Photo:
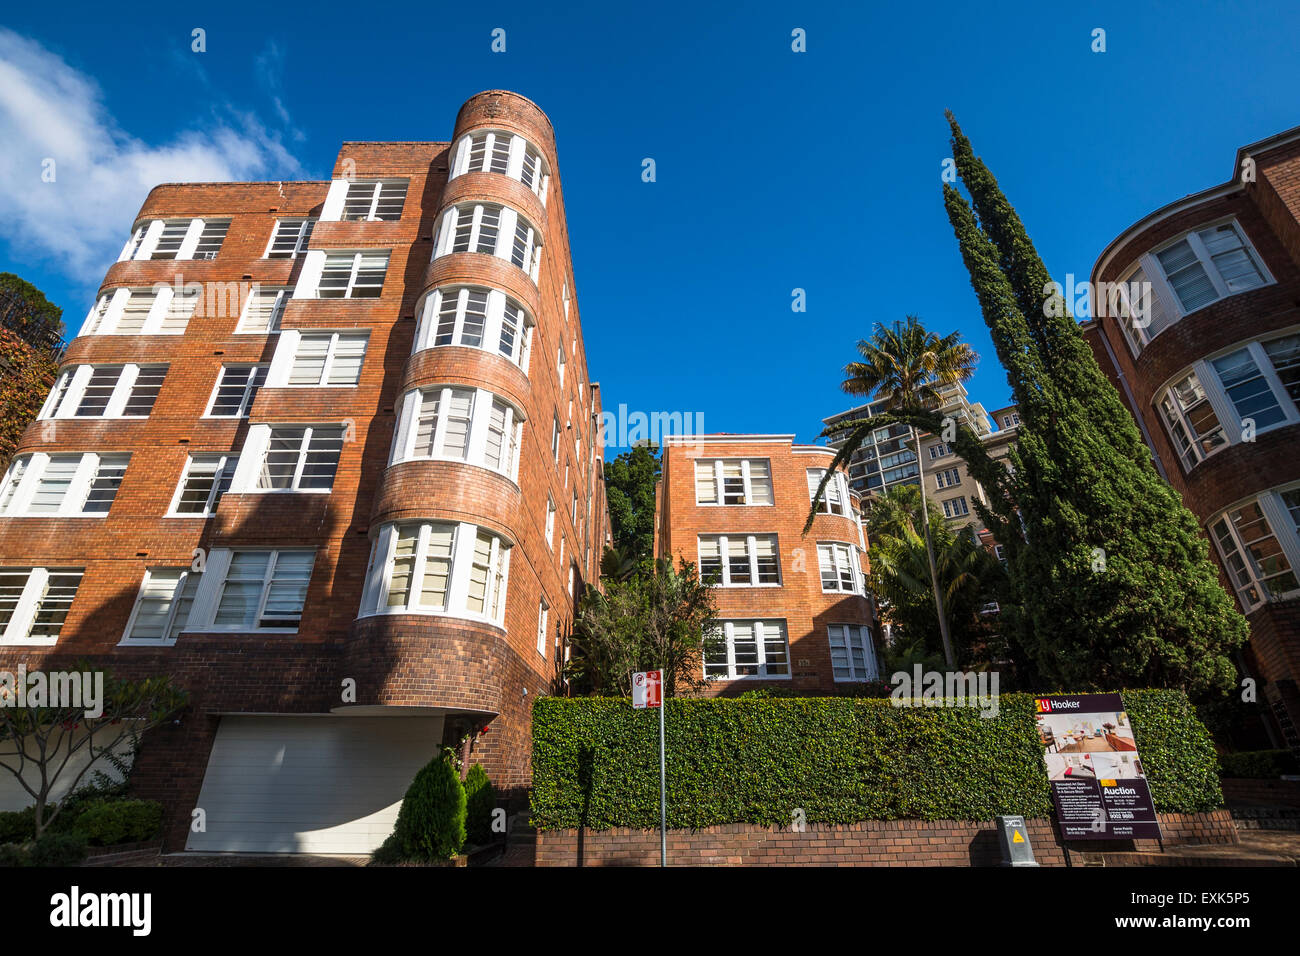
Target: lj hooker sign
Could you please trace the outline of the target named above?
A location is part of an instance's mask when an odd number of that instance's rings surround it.
[[[1065,840],[1122,839],[1161,839],[1161,830],[1136,744],[1132,726],[1119,694],[1036,697],[1036,719],[1061,833]]]

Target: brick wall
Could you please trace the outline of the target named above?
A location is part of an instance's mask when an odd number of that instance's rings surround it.
[[[692,830],[673,830],[668,833],[667,849],[669,865],[830,866],[996,866],[1002,859],[995,821],[870,821],[849,825],[810,825],[802,832],[739,823]],[[538,831],[536,842],[536,866],[658,866],[660,859],[660,836],[657,830],[612,829],[603,831]],[[1229,814],[1223,810],[1193,815],[1167,814],[1160,816],[1166,844],[1199,843],[1236,844],[1237,836]],[[1025,821],[1036,861],[1045,866],[1065,866],[1065,855],[1051,820],[1041,818]],[[1070,851],[1154,849],[1156,841],[1072,841]]]
[[[833,450],[793,445],[790,436],[710,436],[665,444],[656,507],[657,553],[698,563],[698,537],[702,534],[776,534],[781,571],[781,586],[720,587],[715,590],[719,618],[785,619],[790,647],[791,679],[766,682],[808,694],[835,692],[827,628],[828,624],[874,625],[872,602],[864,596],[822,591],[817,549],[818,541],[843,542],[857,550],[861,538],[855,518],[819,513],[806,537],[802,530],[810,508],[806,470],[828,467],[835,454]],[[774,506],[696,505],[694,462],[700,458],[762,458],[770,461]],[[765,682],[743,679],[711,682],[706,692],[711,695],[736,694]],[[858,556],[865,576],[868,566],[864,552]]]

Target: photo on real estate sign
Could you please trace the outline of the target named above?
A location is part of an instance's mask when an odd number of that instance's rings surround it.
[[[1135,753],[1137,748],[1130,721],[1126,712],[1110,712],[1079,714],[1057,713],[1037,715],[1038,732],[1045,754],[1122,753]]]

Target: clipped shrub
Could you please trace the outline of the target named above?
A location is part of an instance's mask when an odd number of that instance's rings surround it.
[[[474,764],[468,772],[464,784],[466,796],[466,829],[468,841],[473,844],[483,846],[493,841],[492,818],[495,805],[495,790],[481,764]]]
[[[668,825],[677,829],[736,823],[788,826],[797,807],[808,821],[843,824],[867,820],[918,819],[987,820],[1004,813],[1044,818],[1052,813],[1049,785],[1035,726],[1033,695],[1003,694],[996,717],[983,718],[975,708],[894,707],[889,700],[773,697],[671,699],[666,713]],[[537,828],[653,828],[659,824],[658,724],[619,698],[541,698],[534,704],[531,817]],[[1211,739],[1180,690],[1122,691],[1157,809],[1162,812],[1201,812],[1222,805]]]
[[[385,850],[386,862],[443,860],[451,858],[459,852],[466,840],[466,793],[452,762],[445,753],[435,758],[419,771],[406,793],[390,839],[394,844]]]
[[[1219,755],[1219,773],[1221,777],[1238,778],[1273,779],[1286,775],[1300,773],[1300,764],[1289,750],[1278,750],[1243,751]]]
[[[85,837],[77,833],[53,833],[47,832],[31,846],[29,851],[30,865],[40,867],[64,867],[77,865],[85,860],[87,853],[87,843]]]
[[[26,867],[31,865],[30,856],[25,848],[16,844],[6,844],[0,843],[0,868]]]
[[[82,835],[92,846],[104,846],[147,841],[157,836],[161,828],[163,810],[161,804],[154,801],[132,800],[100,800],[83,806],[76,818],[72,830]]]
[[[0,844],[15,844],[27,842],[35,838],[35,807],[31,806],[21,810],[0,812]]]

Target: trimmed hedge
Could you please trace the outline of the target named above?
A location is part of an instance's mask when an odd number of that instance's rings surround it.
[[[1251,751],[1223,754],[1219,758],[1219,776],[1231,778],[1277,779],[1286,774],[1300,773],[1300,764],[1289,750],[1271,750]]]
[[[672,699],[666,713],[669,827],[694,828],[731,823],[789,825],[797,808],[808,822],[849,823],[865,820],[916,819],[986,820],[1000,814],[1047,817],[1053,809],[1030,694],[1001,695],[998,717],[985,719],[975,708],[896,708],[887,700],[823,698]],[[624,698],[539,698],[533,708],[532,823],[539,828],[654,828],[659,822],[658,727],[652,713],[635,711]],[[1222,805],[1215,755],[1209,735],[1181,691],[1142,690],[1122,692],[1158,811],[1199,813]]]
[[[75,819],[72,830],[84,836],[91,846],[110,846],[123,843],[136,843],[153,839],[160,834],[162,825],[162,805],[154,801],[132,800],[102,800],[88,804]]]

